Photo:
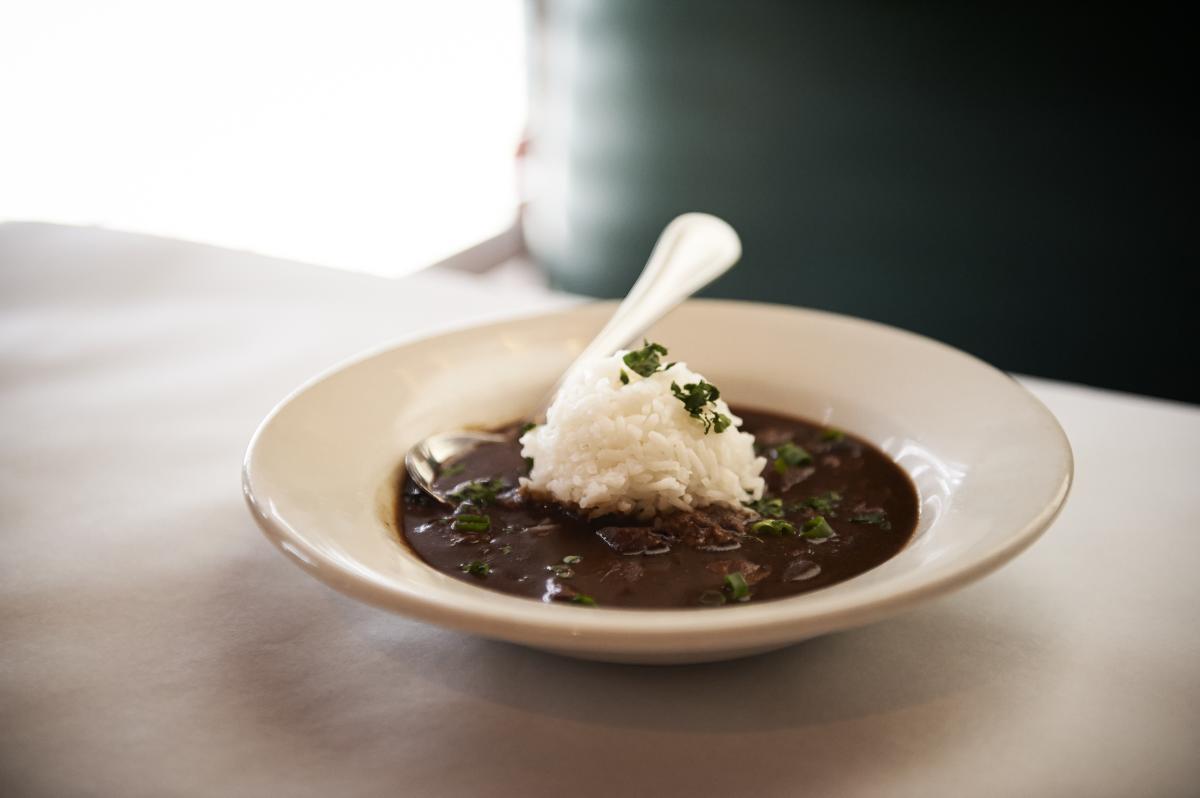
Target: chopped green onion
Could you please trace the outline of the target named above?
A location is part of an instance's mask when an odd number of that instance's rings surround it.
[[[633,371],[643,377],[648,377],[661,369],[660,356],[668,353],[667,349],[659,344],[644,340],[643,348],[628,352],[623,358],[623,362]]]
[[[630,381],[627,372],[621,368],[619,377],[621,384],[628,385]]]
[[[563,558],[562,562],[568,564],[577,564],[582,561],[582,557],[578,555],[568,555]]]
[[[841,503],[843,499],[842,495],[836,491],[829,491],[806,499],[794,505],[797,509],[804,508],[809,508],[820,514],[836,517],[835,510]]]
[[[491,573],[491,568],[487,563],[477,560],[466,563],[460,564],[460,569],[464,572],[480,578],[487,576]]]
[[[576,594],[570,599],[570,603],[591,607],[596,607],[597,603],[594,598],[586,594]]]
[[[439,471],[438,478],[442,478],[454,476],[464,471],[467,466],[463,463],[455,463],[450,465],[442,467]]]
[[[739,572],[735,572],[725,576],[724,580],[725,588],[729,593],[732,599],[739,601],[744,601],[748,599],[750,593],[748,584],[743,574]]]
[[[816,540],[820,540],[828,538],[834,535],[834,531],[823,516],[817,515],[805,522],[802,528],[802,533],[805,538]]]
[[[862,524],[878,526],[883,529],[890,530],[891,526],[890,522],[885,511],[881,510],[872,510],[859,513],[850,517],[850,521],[857,524]]]
[[[837,442],[842,441],[845,437],[845,433],[841,430],[836,428],[831,427],[826,429],[822,432],[820,437],[822,441]]]
[[[776,457],[773,464],[775,471],[782,475],[791,467],[795,467],[811,463],[813,458],[807,451],[791,442],[787,442],[776,447]]]
[[[499,550],[501,554],[506,555],[511,554],[514,548],[510,545],[506,544],[501,546]]]
[[[574,571],[569,565],[563,564],[553,564],[546,567],[546,569],[554,574],[557,578],[567,579],[574,576]]]
[[[715,590],[707,590],[699,594],[698,601],[701,605],[708,606],[720,606],[726,604],[726,597],[721,591]]]
[[[763,519],[752,524],[750,528],[752,532],[774,536],[795,535],[796,531],[795,526],[786,520],[776,519]]]
[[[472,514],[463,514],[455,516],[451,525],[453,530],[474,533],[488,532],[491,527],[491,520],[489,516]]]
[[[508,488],[508,483],[502,478],[476,480],[466,483],[447,496],[457,503],[467,502],[478,505],[485,505],[495,501],[498,493]]]
[[[749,502],[744,503],[745,506],[761,516],[769,518],[781,518],[784,514],[784,508],[782,499],[778,498],[765,498]]]

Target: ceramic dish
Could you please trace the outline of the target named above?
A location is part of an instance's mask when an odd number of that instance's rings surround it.
[[[1073,474],[1068,440],[1050,412],[1012,378],[973,357],[929,339],[878,324],[816,311],[752,303],[691,300],[658,325],[650,334],[719,385],[731,402],[838,426],[870,439],[908,471],[920,492],[921,518],[913,541],[894,558],[855,579],[793,598],[719,609],[629,610],[553,605],[493,592],[441,574],[418,559],[401,541],[395,521],[399,464],[411,444],[434,431],[501,424],[523,417],[612,312],[612,302],[467,329],[400,344],[356,359],[299,388],[268,415],[249,444],[243,471],[244,492],[253,514],[269,538],[292,560],[324,583],[370,604],[447,627],[578,657],[621,662],[673,663],[721,660],[782,647],[823,633],[876,621],[975,580],[1017,555],[1045,530],[1064,504]]]

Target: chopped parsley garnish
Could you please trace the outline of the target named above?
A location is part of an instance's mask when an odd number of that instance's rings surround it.
[[[716,386],[702,380],[697,383],[687,383],[682,388],[675,382],[671,383],[672,394],[682,403],[690,416],[699,420],[704,424],[705,435],[711,430],[719,434],[730,426],[731,420],[728,416],[707,406],[719,399],[720,393]]]
[[[630,381],[627,372],[621,368],[619,377],[621,384],[628,385]]]
[[[497,478],[476,480],[463,485],[448,495],[450,499],[458,503],[468,502],[472,504],[483,506],[495,501],[497,494],[509,487],[505,480]]]
[[[686,410],[694,417],[699,417],[706,405],[717,400],[720,396],[719,389],[703,380],[698,383],[688,383],[682,389],[677,383],[672,382],[671,389],[676,398],[682,402]]]
[[[563,558],[562,562],[566,564],[577,564],[582,561],[582,557],[578,555],[568,555]]]
[[[591,607],[596,607],[597,603],[595,599],[589,595],[580,593],[582,594],[577,594],[571,597],[570,603]]]
[[[834,442],[834,443],[842,441],[845,437],[845,433],[841,430],[836,428],[831,427],[825,429],[821,434],[820,439],[823,441]]]
[[[749,587],[744,576],[740,571],[725,575],[724,579],[725,589],[733,600],[744,601],[748,599],[750,594]]]
[[[885,530],[890,530],[891,526],[890,522],[885,511],[881,510],[872,510],[857,513],[849,518],[852,523],[877,526]]]
[[[489,531],[491,527],[491,521],[490,517],[485,515],[469,514],[464,513],[460,515],[455,516],[452,523],[452,529],[458,531],[474,533],[480,533]]]
[[[805,538],[816,540],[821,540],[834,536],[834,531],[823,516],[817,515],[805,522],[802,527],[801,532]]]
[[[785,512],[782,499],[778,498],[765,498],[749,502],[745,502],[744,505],[761,516],[768,518],[781,518]]]
[[[786,442],[775,448],[776,456],[773,463],[774,470],[782,475],[790,468],[808,464],[812,462],[812,457],[807,451],[791,442]]]
[[[720,590],[706,590],[698,596],[698,603],[705,606],[720,606],[726,603],[726,597]]]
[[[650,342],[644,339],[644,348],[628,352],[623,358],[623,362],[633,371],[643,377],[648,377],[660,370],[665,370],[675,363],[670,364],[664,368],[660,361],[660,356],[668,354],[668,350],[660,344]],[[621,381],[627,382],[627,377]]]
[[[842,495],[836,491],[827,491],[827,492],[808,498],[796,504],[795,508],[809,508],[820,514],[832,517],[836,517],[836,509],[841,503],[843,499]]]
[[[491,568],[487,563],[476,560],[466,563],[460,564],[460,569],[464,572],[476,577],[482,578],[488,576],[491,572]]]
[[[795,526],[786,520],[776,519],[765,519],[753,523],[750,528],[753,533],[775,536],[794,535],[796,534]]]
[[[464,471],[467,466],[463,463],[455,463],[450,465],[441,467],[438,474],[438,478],[452,477]]]

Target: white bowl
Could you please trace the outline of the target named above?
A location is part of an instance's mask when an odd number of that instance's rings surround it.
[[[430,433],[472,425],[496,425],[523,417],[612,312],[609,302],[448,333],[367,354],[315,379],[282,401],[263,422],[248,447],[243,470],[244,493],[256,519],[271,540],[301,567],[330,586],[370,604],[452,628],[583,658],[621,662],[674,663],[720,660],[774,649],[824,633],[876,621],[975,580],[1017,555],[1045,530],[1065,502],[1072,476],[1072,452],[1064,433],[1050,412],[1012,378],[972,357],[932,340],[875,323],[811,310],[741,302],[688,301],[649,334],[717,385],[732,403],[790,414],[854,431],[889,453],[912,477],[920,495],[921,517],[913,542],[886,563],[849,581],[792,598],[718,609],[624,610],[549,604],[490,591],[439,573],[420,560],[400,539],[395,521],[399,464],[410,445]]]

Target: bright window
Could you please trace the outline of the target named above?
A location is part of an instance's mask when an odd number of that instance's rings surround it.
[[[270,255],[383,274],[408,272],[505,230],[514,218],[513,158],[525,113],[522,5],[516,0],[438,0],[434,2],[289,2],[278,0],[189,3],[139,1],[95,3],[82,0],[6,4],[0,16],[0,220],[35,220],[109,227],[205,242]]]

